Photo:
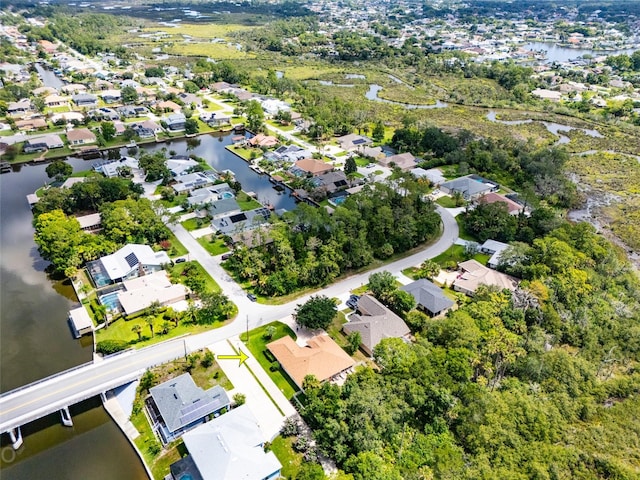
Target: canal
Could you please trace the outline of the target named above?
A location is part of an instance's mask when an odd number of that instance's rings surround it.
[[[0,387],[4,392],[92,359],[92,342],[89,336],[77,341],[72,337],[67,321],[68,310],[77,301],[71,287],[66,281],[52,279],[45,272],[48,263],[41,258],[33,239],[32,216],[25,197],[48,181],[45,171],[46,164],[16,166],[12,172],[0,175]],[[146,475],[137,456],[124,436],[104,411],[99,402],[94,399],[72,408],[74,428],[61,427],[59,415],[55,414],[23,427],[25,445],[14,454],[6,434],[2,436],[0,476],[3,480],[23,480],[41,478],[88,478],[101,480],[122,479],[145,479]],[[218,170],[232,169],[246,191],[254,191],[262,202],[270,203],[277,209],[292,210],[295,206],[294,199],[287,194],[278,194],[266,175],[258,175],[244,161],[224,148],[231,143],[231,134],[201,136],[197,138],[141,147],[140,153],[164,148],[179,155],[197,154]],[[70,158],[74,171],[86,170],[96,162]]]

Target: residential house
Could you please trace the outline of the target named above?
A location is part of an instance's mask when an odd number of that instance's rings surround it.
[[[400,287],[400,290],[408,292],[413,296],[416,301],[417,307],[432,317],[437,316],[445,312],[452,307],[455,303],[445,295],[442,289],[426,279],[420,279],[407,285]]]
[[[176,103],[172,101],[161,101],[156,103],[155,107],[160,110],[164,112],[168,111],[172,111],[175,113],[177,113],[181,112],[182,107]]]
[[[86,145],[87,144],[95,143],[97,139],[95,134],[87,128],[80,128],[78,129],[68,130],[66,133],[67,138],[70,146]]]
[[[210,126],[217,126],[229,124],[231,123],[231,116],[225,114],[220,112],[205,112],[201,114],[199,118]]]
[[[84,113],[78,112],[63,112],[52,115],[50,119],[52,123],[57,124],[55,123],[62,120],[66,122],[75,122],[80,123],[84,121],[85,117]]]
[[[377,161],[382,160],[387,157],[381,147],[374,147],[366,146],[358,149],[358,154],[364,157],[366,157]]]
[[[117,294],[117,298],[124,315],[134,315],[147,309],[155,302],[162,306],[168,306],[180,301],[184,301],[189,293],[188,288],[181,284],[172,284],[165,271],[161,270],[150,274],[123,281],[125,290]]]
[[[185,129],[186,118],[184,114],[178,113],[174,113],[165,118],[165,121],[169,130],[174,131],[181,131]]]
[[[362,295],[358,301],[357,308],[357,313],[350,315],[349,320],[343,327],[345,333],[359,332],[361,336],[361,347],[367,354],[372,355],[375,347],[383,338],[407,338],[410,334],[410,329],[402,319],[382,304],[372,296],[368,295]]]
[[[513,291],[517,288],[518,280],[510,276],[486,267],[475,260],[469,260],[458,264],[462,272],[453,283],[454,290],[473,296],[478,287],[482,285],[494,286],[500,289],[507,289]]]
[[[121,106],[121,107],[117,107],[116,110],[120,116],[125,117],[135,117],[137,116],[137,112],[134,106]]]
[[[40,118],[33,118],[26,120],[16,120],[15,124],[19,131],[30,131],[38,129],[47,129],[47,123],[44,119]]]
[[[500,203],[505,204],[510,215],[518,215],[524,211],[524,207],[516,202],[504,196],[494,192],[489,193],[485,194],[478,199],[478,203],[487,203],[485,204]]]
[[[288,171],[297,176],[319,176],[330,172],[334,169],[333,165],[322,161],[311,158],[307,158],[296,161],[293,167]]]
[[[174,157],[167,160],[166,164],[168,168],[174,177],[178,177],[184,175],[188,173],[195,167],[199,165],[197,161],[187,157],[181,158]]]
[[[162,251],[158,252],[154,252],[150,246],[139,244],[128,244],[118,250],[112,254],[104,256],[97,260],[88,263],[88,270],[96,286],[101,287],[113,283],[122,281],[158,271],[162,269],[163,265],[172,263],[166,252]]]
[[[78,107],[82,107],[93,108],[97,107],[98,103],[97,97],[91,94],[81,93],[79,94],[72,95],[72,100],[76,105]]]
[[[217,180],[217,176],[209,172],[192,172],[194,173],[185,174],[175,178],[176,182],[172,187],[178,195],[183,193],[187,193],[193,190],[211,185]]]
[[[232,198],[236,197],[234,193],[227,183],[222,183],[220,184],[216,184],[208,187],[200,188],[191,191],[189,196],[187,199],[188,203],[193,206],[206,205],[212,202],[217,202],[218,200]],[[220,209],[216,209],[216,211],[220,211]],[[233,211],[229,211],[231,214]]]
[[[356,134],[350,134],[337,138],[338,143],[343,150],[350,151],[362,149],[365,147],[369,146],[374,142],[371,138],[364,136]]]
[[[489,239],[480,246],[480,250],[482,253],[492,255],[487,263],[490,268],[496,269],[500,262],[500,258],[501,254],[509,245],[505,243]]]
[[[305,377],[312,374],[319,382],[332,381],[344,376],[353,369],[355,362],[336,342],[327,335],[323,334],[314,337],[307,341],[307,345],[303,347],[299,346],[291,337],[286,336],[267,344],[267,348],[294,382],[302,389]]]
[[[49,150],[51,149],[60,148],[64,147],[64,143],[61,139],[59,135],[54,134],[50,134],[33,139],[30,139],[24,142],[23,147],[24,153],[31,153]]]
[[[412,154],[407,152],[407,153],[398,154],[389,156],[379,160],[380,165],[387,167],[395,166],[399,168],[404,171],[408,171],[416,167],[417,159]]]
[[[39,40],[38,42],[39,44],[47,54],[54,54],[57,50],[57,45],[47,40]]]
[[[213,220],[211,224],[213,229],[218,232],[226,235],[230,235],[261,226],[267,222],[271,214],[270,210],[264,207],[261,207],[256,209],[233,214],[229,214]]]
[[[281,478],[280,473],[282,466],[272,451],[265,451],[265,437],[260,427],[260,423],[252,413],[248,405],[242,405],[184,434],[182,439],[189,455],[170,465],[170,480],[273,480]]]
[[[120,102],[121,100],[121,91],[119,90],[115,90],[111,89],[109,90],[105,90],[99,94],[103,101],[108,104],[113,103]]]
[[[186,105],[190,105],[195,104],[197,108],[202,106],[202,102],[201,98],[194,94],[182,92],[183,93],[178,94],[178,98]]]
[[[87,88],[85,85],[79,84],[68,84],[61,87],[61,91],[68,94],[76,94],[86,92]]]
[[[276,99],[272,98],[268,98],[259,100],[264,112],[268,115],[273,116],[277,115],[281,111],[290,111],[291,108],[289,104],[281,100]]]
[[[18,101],[14,102],[10,102],[7,107],[7,114],[13,117],[18,117],[23,116],[28,113],[34,112],[35,108],[31,100],[27,98],[23,98]]]
[[[234,89],[239,87],[237,85],[226,83],[228,82],[217,82],[210,85],[210,89],[213,91],[218,92],[223,92],[223,93]]]
[[[489,192],[496,191],[499,189],[499,185],[495,184],[476,175],[469,175],[445,182],[440,185],[440,190],[444,193],[451,195],[458,193],[462,194],[465,200],[474,200]]]
[[[93,331],[93,322],[86,309],[83,304],[79,307],[69,311],[69,320],[73,329],[75,339],[76,338],[80,338],[82,335],[94,332]]]
[[[52,94],[50,95],[49,95],[44,98],[44,102],[46,106],[51,108],[54,107],[64,106],[68,104],[68,98],[66,97],[61,96],[57,94]]]
[[[327,194],[331,194],[339,190],[347,188],[349,185],[345,172],[340,170],[326,173],[313,178],[311,182],[315,187],[324,190]]]
[[[418,167],[410,170],[410,171],[416,178],[421,179],[425,179],[429,181],[433,186],[438,186],[447,181],[443,175],[441,170],[437,168],[434,168],[426,170]]]
[[[270,148],[275,146],[279,144],[279,142],[277,138],[273,136],[265,135],[260,133],[247,140],[247,144],[253,147],[261,147]]]
[[[31,93],[35,96],[43,96],[51,95],[59,93],[58,92],[55,88],[46,86],[42,86],[44,87],[39,87],[34,89]]]
[[[146,402],[147,411],[152,422],[154,430],[158,433],[163,444],[169,443],[195,427],[206,422],[207,416],[219,414],[223,410],[227,410],[231,404],[226,392],[221,386],[215,386],[205,391],[196,385],[189,373],[185,373],[149,389],[150,397]]]
[[[562,98],[562,92],[553,90],[536,88],[530,93],[534,96],[539,98],[543,100],[548,100],[554,102],[559,102]]]
[[[284,161],[292,163],[305,158],[311,158],[313,153],[296,145],[283,145],[272,152],[267,152],[264,154],[264,158],[270,161]]]
[[[120,176],[121,169],[125,167],[133,171],[139,169],[139,165],[138,160],[132,157],[123,157],[118,160],[113,161],[108,163],[100,164],[94,167],[95,170],[102,173],[109,178]]]
[[[146,120],[137,123],[134,125],[138,125],[140,129],[141,128],[148,130],[154,134],[152,135],[158,135],[156,134],[162,133],[163,130],[161,125],[160,125],[154,121],[150,120]]]
[[[232,197],[225,198],[211,199],[207,205],[207,210],[212,218],[212,222],[225,216],[240,214],[242,210],[236,199]],[[195,199],[203,200],[203,197],[197,196]]]
[[[76,219],[80,225],[81,229],[87,232],[92,233],[99,232],[102,228],[101,217],[101,213],[95,213],[82,216],[75,216]]]

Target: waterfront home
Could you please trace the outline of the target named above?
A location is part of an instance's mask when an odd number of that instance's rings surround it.
[[[70,146],[75,146],[84,145],[94,143],[97,141],[96,135],[87,128],[78,128],[80,129],[67,130],[66,135]]]
[[[234,192],[227,183],[221,183],[202,188],[199,188],[191,191],[189,196],[187,199],[188,203],[192,206],[206,205],[212,202],[216,202],[223,199],[233,199],[235,196]],[[216,208],[216,212],[220,211]],[[227,212],[231,214],[231,211]]]
[[[453,306],[454,302],[446,296],[441,288],[426,279],[420,279],[407,285],[400,287],[400,289],[409,293],[416,299],[417,308],[423,311],[433,318],[445,312]]]
[[[216,231],[223,234],[228,235],[236,234],[237,233],[259,227],[267,222],[271,214],[270,210],[264,207],[261,207],[256,209],[233,214],[228,214],[213,220],[211,223],[212,228]]]
[[[184,434],[182,438],[189,455],[170,465],[170,479],[175,480],[197,479],[208,480],[274,480],[280,478],[281,464],[272,451],[265,451],[265,438],[258,421],[248,405],[242,405]]]
[[[193,428],[204,423],[210,415],[217,415],[223,410],[227,410],[231,404],[226,392],[221,386],[215,386],[205,391],[196,385],[188,372],[149,389],[150,396],[145,403],[154,432],[158,435],[164,445],[176,439]]]
[[[92,233],[96,233],[102,229],[101,217],[100,213],[87,214],[89,215],[77,216],[75,217],[79,224],[81,229],[87,232]]]
[[[264,154],[264,158],[273,162],[283,161],[292,163],[305,158],[311,158],[312,154],[310,151],[296,145],[284,145],[271,152],[267,152]]]
[[[187,157],[185,158],[171,158],[167,160],[166,165],[169,170],[174,177],[178,177],[190,173],[190,169],[191,170],[200,164],[196,161]]]
[[[186,118],[184,114],[178,113],[174,113],[165,118],[165,123],[167,124],[167,128],[172,131],[181,131],[185,129]]]
[[[314,337],[307,341],[306,346],[299,346],[290,336],[285,336],[268,344],[267,348],[298,387],[302,390],[305,377],[312,374],[319,382],[342,380],[353,369],[355,362],[336,342],[327,335],[323,334]]]
[[[469,260],[458,264],[461,272],[453,283],[454,290],[470,296],[473,296],[480,285],[496,286],[500,289],[507,289],[515,292],[518,285],[518,280],[510,276],[486,267],[475,260]]]
[[[333,165],[322,161],[311,158],[306,158],[301,160],[296,161],[294,165],[289,170],[289,172],[298,177],[307,176],[319,176],[330,172],[334,169]]]
[[[213,221],[226,216],[239,214],[243,211],[235,198],[231,197],[225,198],[212,199],[207,202],[207,210]],[[203,197],[199,196],[197,198],[202,204]]]
[[[123,285],[125,289],[117,294],[117,299],[124,314],[130,316],[142,312],[156,302],[162,306],[168,306],[185,300],[189,293],[188,288],[181,284],[172,284],[165,271],[161,270],[150,274],[123,281]]]
[[[106,177],[111,178],[120,176],[123,168],[126,168],[132,170],[139,170],[139,165],[138,160],[132,157],[123,157],[118,160],[111,161],[109,162],[94,166],[94,169],[99,172],[103,173]]]
[[[337,171],[332,171],[315,177],[310,181],[315,187],[322,190],[327,194],[331,194],[339,190],[347,188],[349,185],[348,180],[344,171],[339,170]]]
[[[24,142],[23,147],[24,153],[31,153],[49,150],[51,149],[60,148],[64,147],[64,144],[59,135],[54,134],[50,134],[34,139],[30,139]]]
[[[207,123],[211,127],[229,124],[231,123],[231,116],[225,114],[220,112],[204,112],[199,117],[203,122]]]
[[[154,252],[149,245],[135,244],[128,244],[123,247],[112,254],[104,256],[97,260],[87,264],[89,273],[98,288],[113,283],[122,281],[162,270],[163,265],[172,263],[166,252],[162,251],[158,252]]]
[[[93,108],[97,107],[98,103],[97,97],[91,94],[82,93],[80,94],[76,94],[72,96],[72,101],[79,107],[89,107]]]
[[[187,193],[193,190],[211,185],[217,180],[217,176],[215,173],[207,172],[194,172],[179,176],[175,178],[176,183],[171,186],[177,194]]]
[[[368,295],[362,295],[358,301],[357,306],[357,313],[350,314],[349,321],[342,327],[345,333],[359,332],[361,336],[361,347],[367,354],[372,355],[375,347],[383,338],[408,338],[410,334],[410,329],[401,318],[382,304],[372,296]]]
[[[260,133],[247,140],[247,144],[253,147],[261,147],[270,148],[276,146],[279,142],[277,138],[273,136],[265,135]]]

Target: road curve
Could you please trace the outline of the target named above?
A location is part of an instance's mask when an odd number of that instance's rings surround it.
[[[238,306],[238,316],[233,322],[223,327],[199,334],[171,340],[137,350],[128,351],[13,391],[0,396],[0,432],[5,432],[68,405],[95,395],[140,375],[149,367],[172,360],[204,347],[270,322],[283,318],[292,313],[296,305],[307,300],[310,294],[283,305],[265,305],[251,302],[239,285],[232,280],[219,264],[219,258],[214,258],[180,225],[170,226],[177,237],[190,252],[190,259],[199,261],[203,266],[217,281],[226,295]],[[458,237],[458,226],[454,217],[445,208],[437,207],[442,220],[442,234],[436,242],[419,252],[371,271],[351,276],[315,292],[330,297],[345,296],[351,290],[368,282],[368,277],[371,273],[387,270],[396,275],[404,269],[418,264],[447,250]]]

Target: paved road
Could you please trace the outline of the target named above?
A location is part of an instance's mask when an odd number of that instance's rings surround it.
[[[227,326],[199,334],[169,341],[138,350],[126,352],[26,387],[0,397],[0,432],[5,432],[69,405],[98,394],[139,376],[146,368],[171,360],[239,334],[244,331],[285,317],[291,313],[297,304],[305,302],[309,294],[286,304],[275,306],[258,304],[250,301],[243,290],[229,277],[219,264],[219,257],[211,257],[197,241],[180,225],[171,227],[178,238],[190,252],[191,259],[198,260],[217,281],[226,295],[238,306],[238,318]],[[387,270],[397,275],[404,269],[418,264],[447,250],[458,237],[458,226],[453,216],[445,209],[438,207],[443,223],[443,233],[436,242],[422,251],[369,272],[351,276],[316,292],[331,297],[346,299],[350,291],[367,283],[370,273]]]

